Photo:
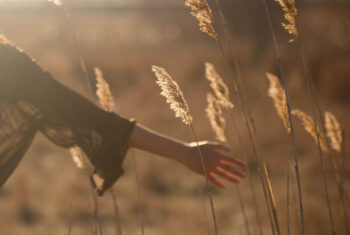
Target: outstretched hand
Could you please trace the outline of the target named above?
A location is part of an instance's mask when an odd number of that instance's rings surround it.
[[[210,181],[215,185],[224,189],[225,185],[224,182],[219,177],[219,176],[234,183],[239,183],[245,176],[245,170],[247,166],[245,162],[229,156],[228,153],[231,150],[227,146],[214,142],[203,141],[198,143],[198,146],[196,142],[188,143],[163,135],[146,128],[139,124],[136,124],[129,141],[130,146],[178,161],[194,171],[202,175],[206,175],[203,170],[201,157],[198,150],[199,147],[203,156],[206,172]]]
[[[213,184],[219,187],[224,188],[226,187],[225,183],[217,176],[219,176],[231,182],[236,184],[240,182],[246,175],[244,171],[247,167],[246,163],[238,159],[231,157],[227,154],[230,150],[230,148],[226,146],[219,143],[213,142],[203,141],[198,143],[198,147],[196,142],[188,144],[189,150],[187,154],[179,158],[180,162],[192,170],[202,175],[206,175],[203,170],[201,157],[199,153],[200,148],[203,158],[208,178]]]

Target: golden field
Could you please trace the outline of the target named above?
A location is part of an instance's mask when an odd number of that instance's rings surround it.
[[[89,91],[80,63],[80,57],[84,58],[90,77],[94,78],[93,67],[99,67],[110,84],[116,99],[117,112],[123,116],[133,117],[139,122],[159,132],[188,141],[193,141],[191,129],[177,120],[161,96],[151,69],[153,64],[164,66],[180,84],[194,117],[194,126],[201,139],[215,140],[205,115],[206,93],[211,89],[204,75],[204,62],[213,63],[228,85],[232,88],[232,77],[215,42],[199,31],[196,21],[185,7],[109,8],[76,8],[69,10],[70,18],[66,18],[63,9],[49,4],[35,9],[13,8],[0,8],[0,31],[31,55],[58,80],[96,103],[96,99]],[[71,234],[92,234],[94,225],[94,208],[86,175],[75,167],[67,150],[56,147],[39,134],[18,168],[0,191],[0,235],[25,235],[68,234],[69,223],[73,224]],[[139,207],[132,155],[135,154],[140,187],[145,234],[155,235],[162,234],[211,234],[211,219],[206,197],[204,180],[177,163],[143,152],[135,150],[129,152],[124,164],[126,173],[114,186],[117,197],[123,234],[140,234]],[[260,2],[240,4],[235,0],[225,6],[229,26],[241,68],[248,99],[257,129],[257,139],[269,169],[282,230],[286,235],[286,183],[287,159],[291,157],[289,139],[282,123],[267,92],[268,84],[265,72],[278,73],[272,42],[263,8]],[[306,52],[322,109],[333,112],[345,129],[345,188],[349,190],[350,182],[349,138],[350,102],[350,4],[302,4],[298,12],[305,43]],[[305,212],[306,234],[331,234],[317,149],[313,140],[303,129],[299,120],[295,120]],[[279,26],[283,16],[279,6],[271,0],[272,16],[281,48],[282,61],[285,67],[292,107],[300,109],[311,115],[311,105],[304,82],[301,60],[293,43],[288,43],[289,35]],[[248,159],[251,169],[251,177],[257,190],[260,215],[263,220],[264,234],[271,234],[267,212],[247,132],[236,105],[233,114],[238,122],[238,130],[234,129],[227,114],[228,127],[227,134],[232,150],[232,155]],[[221,234],[247,234],[235,187],[231,184],[226,190],[214,189],[214,200]],[[337,234],[345,234],[335,181],[328,158],[325,157]],[[106,194],[99,202],[105,234],[115,234],[115,219],[110,195]],[[239,186],[245,202],[251,234],[258,234],[252,197],[249,185],[246,179]],[[292,173],[291,212],[292,234],[298,234],[297,202],[295,177]],[[237,131],[242,139],[242,144],[237,142]]]

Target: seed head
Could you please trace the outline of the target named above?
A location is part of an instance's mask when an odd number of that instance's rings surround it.
[[[229,90],[223,80],[218,73],[217,73],[213,64],[207,62],[206,64],[205,62],[205,70],[206,78],[210,81],[210,85],[217,99],[217,102],[223,107],[227,109],[232,109],[234,106],[229,97]]]
[[[97,81],[96,85],[97,89],[96,94],[98,98],[99,102],[103,109],[109,112],[112,112],[114,109],[115,105],[114,98],[110,89],[110,87],[109,85],[104,78],[103,75],[102,71],[99,68],[95,67],[94,70],[96,77],[96,81]]]
[[[191,13],[197,20],[199,22],[200,30],[216,40],[217,42],[218,38],[218,37],[214,27],[213,26],[213,18],[212,11],[206,0],[186,0],[185,5],[190,8],[191,8],[192,12]]]
[[[278,77],[275,75],[270,73],[266,73],[266,75],[270,83],[270,86],[268,91],[268,95],[273,99],[275,108],[276,108],[278,114],[281,118],[288,133],[290,133],[289,117],[286,100],[285,92],[279,81]]]
[[[325,126],[327,134],[328,139],[329,138],[331,146],[334,150],[340,153],[341,151],[342,153],[342,144],[343,140],[342,137],[342,133],[340,125],[336,118],[333,114],[329,112],[325,112]]]
[[[216,98],[211,93],[207,93],[207,102],[208,104],[206,110],[206,115],[209,120],[212,129],[216,135],[217,140],[222,141],[220,142],[226,143],[227,139],[225,135],[226,122],[224,117],[222,115],[222,110],[221,106]]]
[[[152,71],[154,72],[157,79],[156,83],[158,84],[162,91],[161,90],[161,95],[165,97],[168,104],[169,103],[170,104],[170,108],[175,112],[175,116],[181,118],[184,123],[188,125],[192,123],[193,119],[191,115],[189,113],[189,109],[187,103],[179,86],[171,77],[166,71],[165,69],[159,66],[152,65]]]
[[[297,29],[296,22],[297,9],[296,9],[294,0],[274,0],[277,2],[281,5],[282,9],[284,12],[284,16],[287,22],[288,23],[282,23],[282,25],[289,33],[293,35],[297,38],[299,37],[299,33]],[[292,42],[296,39],[290,39],[289,42]]]
[[[329,152],[327,147],[326,140],[324,136],[320,131],[318,127],[315,129],[315,125],[313,119],[309,116],[303,112],[297,109],[293,109],[295,110],[292,110],[292,114],[297,116],[302,122],[305,130],[312,136],[316,143],[317,143],[317,133],[318,133],[320,144],[321,149],[325,152]]]

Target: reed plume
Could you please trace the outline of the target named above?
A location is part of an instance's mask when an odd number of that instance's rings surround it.
[[[186,0],[185,5],[190,8],[191,8],[192,12],[191,13],[197,20],[199,22],[200,30],[208,35],[217,41],[218,40],[218,36],[215,29],[213,25],[213,16],[212,11],[206,0]]]
[[[280,82],[277,76],[271,73],[266,73],[266,75],[270,83],[270,86],[268,91],[268,95],[273,99],[275,108],[276,108],[278,114],[281,118],[283,121],[284,125],[288,132],[289,134],[291,129],[290,127],[289,116],[287,106],[286,98],[284,90],[280,83]]]
[[[61,6],[62,5],[62,1],[60,0],[48,0],[48,1],[53,3],[54,4],[58,6]]]
[[[103,75],[102,71],[99,68],[95,67],[94,70],[96,77],[96,81],[97,81],[96,85],[97,89],[96,94],[98,98],[99,102],[101,106],[105,111],[112,112],[114,109],[115,105],[114,98],[110,89],[110,87],[109,85],[104,78]]]
[[[168,103],[170,104],[170,108],[175,111],[175,116],[181,118],[183,122],[191,127],[192,132],[200,158],[202,166],[203,173],[206,179],[206,186],[209,200],[212,214],[213,218],[213,222],[215,231],[215,235],[218,235],[218,228],[216,220],[216,217],[212,193],[209,186],[209,182],[208,173],[205,164],[203,155],[199,145],[198,139],[193,126],[193,118],[189,113],[189,109],[187,103],[179,86],[171,77],[163,67],[153,65],[152,70],[155,74],[158,80],[156,82],[162,90],[161,95],[165,97]]]
[[[330,144],[332,148],[336,151],[340,153],[342,152],[342,141],[343,143],[342,137],[342,133],[340,125],[338,121],[335,116],[331,113],[329,112],[325,112],[325,124],[326,134],[330,141]]]
[[[69,150],[72,157],[73,161],[76,165],[77,168],[82,169],[84,168],[84,163],[82,153],[80,147],[76,146],[73,147],[69,149]]]
[[[321,149],[325,152],[329,152],[328,151],[326,140],[324,136],[320,131],[317,125],[316,130],[315,127],[314,120],[309,116],[303,112],[297,109],[293,109],[295,110],[292,110],[292,114],[296,116],[302,121],[304,128],[314,139],[317,144],[317,134],[319,137],[320,145]]]
[[[299,33],[297,28],[296,21],[297,10],[295,6],[295,1],[293,0],[274,0],[280,4],[284,13],[284,18],[286,19],[287,23],[282,23],[282,25],[289,33],[293,35],[297,38],[299,37]],[[292,42],[296,39],[290,39],[289,42]]]
[[[161,89],[162,90],[161,95],[165,97],[168,104],[169,103],[170,104],[170,108],[175,112],[175,116],[181,118],[184,123],[188,125],[192,123],[193,119],[191,115],[189,113],[189,108],[181,90],[179,86],[176,81],[175,82],[163,67],[153,65],[152,70],[157,78],[158,79],[156,83],[158,84]]]
[[[205,72],[206,78],[210,81],[210,85],[217,99],[217,102],[223,107],[227,109],[230,109],[234,107],[233,103],[230,101],[229,94],[229,90],[223,80],[217,72],[213,64],[207,62],[206,64],[205,62]]]
[[[212,129],[216,135],[217,140],[222,141],[220,142],[226,143],[227,139],[225,135],[226,122],[224,117],[222,115],[222,109],[217,99],[211,93],[207,93],[207,102],[208,104],[206,110],[206,115],[209,120]]]

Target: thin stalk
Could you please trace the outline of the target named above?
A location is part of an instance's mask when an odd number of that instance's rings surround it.
[[[144,235],[144,225],[143,214],[143,210],[141,202],[140,190],[140,186],[137,173],[136,164],[135,154],[133,151],[133,164],[135,172],[135,176],[137,188],[138,199],[140,218],[141,231],[142,235]],[[83,58],[81,50],[78,50],[78,52],[80,59],[80,64],[84,74],[85,80],[87,84],[89,90],[92,97],[94,97],[94,93],[91,84],[91,80],[89,75],[87,71],[86,64],[84,58]],[[110,192],[113,201],[114,211],[116,219],[116,230],[117,234],[121,235],[122,233],[121,227],[118,210],[118,207],[117,202],[112,188]],[[73,25],[71,25],[71,27],[74,39],[77,45],[78,45],[79,40],[75,30],[74,29]],[[67,19],[71,24],[71,18],[69,13],[68,8],[63,5],[64,11]],[[77,47],[77,49],[81,48]]]
[[[117,235],[122,235],[121,225],[120,220],[119,213],[119,209],[117,203],[117,201],[115,193],[113,189],[113,187],[111,187],[111,189],[109,191],[113,204],[114,213],[115,217],[116,227],[115,226],[116,232]]]
[[[306,74],[305,78],[308,78],[308,81],[306,81],[308,90],[314,104],[316,110],[314,112],[314,122],[318,116],[322,124],[325,123],[324,117],[321,110],[316,93],[312,75],[304,53],[303,45],[300,38],[299,45],[300,53],[302,57],[303,66]],[[344,222],[347,232],[349,229],[347,219],[348,216],[346,206],[347,194],[344,188],[344,183],[342,175],[339,172],[339,168],[335,156],[329,152],[328,156],[331,162],[332,170],[335,176],[339,195],[342,206],[341,210],[343,211],[344,217]],[[326,132],[324,125],[320,125],[322,134],[325,134]],[[328,139],[326,139],[326,144],[328,149],[331,150],[331,146]]]
[[[316,103],[312,86],[312,76],[306,61],[305,57],[302,43],[301,38],[299,38],[298,43],[299,51],[302,59],[303,69],[304,67],[305,76],[304,76],[308,93],[312,104],[312,116],[314,124],[314,127],[316,131],[316,139],[319,156],[320,162],[320,166],[322,171],[323,179],[324,186],[326,195],[327,207],[330,221],[332,233],[334,235],[336,234],[336,232],[334,224],[334,218],[332,212],[332,207],[329,192],[327,180],[327,175],[323,159],[324,158],[320,143],[320,134],[318,130],[319,130],[316,119],[317,115],[315,109],[315,103]]]
[[[251,235],[250,228],[249,229],[249,224],[247,215],[244,202],[243,201],[242,195],[240,189],[238,185],[236,185],[236,192],[238,196],[239,200],[239,204],[240,204],[243,216],[246,229],[248,235]]]
[[[67,20],[70,25],[71,31],[72,29],[72,33],[74,40],[74,41],[77,46],[75,47],[78,55],[79,57],[80,65],[84,74],[85,81],[88,87],[88,89],[92,97],[93,97],[94,92],[91,85],[91,79],[87,71],[86,64],[85,60],[82,54],[82,51],[80,47],[78,42],[80,41],[74,27],[72,23],[70,14],[68,8],[64,5],[66,4],[62,3],[62,7],[63,9]]]
[[[278,235],[281,235],[280,231],[278,218],[276,205],[275,205],[273,193],[267,170],[266,163],[263,159],[260,153],[261,152],[257,144],[256,137],[256,130],[253,117],[249,109],[242,81],[242,77],[239,66],[237,57],[232,45],[231,39],[228,32],[227,32],[225,19],[221,9],[220,4],[218,0],[215,1],[218,10],[225,34],[228,39],[232,60],[233,58],[232,65],[228,62],[230,61],[226,56],[222,47],[220,43],[218,43],[220,49],[223,55],[229,66],[231,72],[233,73],[234,77],[237,76],[237,82],[233,77],[233,81],[236,95],[239,97],[238,101],[244,121],[247,127],[250,139],[252,143],[254,154],[260,167],[262,167],[262,174],[260,177],[262,184],[266,184],[267,194],[269,202],[271,206],[274,222],[276,229]]]
[[[298,47],[300,56],[302,61],[304,72],[304,77],[306,84],[308,92],[312,102],[313,114],[313,119],[316,126],[316,121],[317,115],[323,124],[324,123],[323,116],[321,110],[316,93],[315,88],[313,81],[313,77],[308,63],[307,63],[305,55],[305,51],[303,47],[303,41],[302,36],[298,22],[297,20],[296,23],[296,27],[298,32],[299,30]],[[342,186],[342,181],[338,173],[337,166],[336,162],[332,160],[332,167],[334,172],[336,176],[338,187],[341,193],[344,192]],[[325,132],[323,125],[321,125],[321,131]],[[344,209],[346,206],[343,200],[342,201]],[[333,227],[332,229],[333,233],[335,233],[335,229]],[[345,192],[345,201],[347,196]],[[328,141],[326,141],[328,146],[330,146],[329,145]],[[317,138],[319,138],[318,135]],[[322,153],[319,154],[322,155]],[[332,220],[331,223],[332,225]]]
[[[251,235],[249,222],[245,207],[244,201],[242,196],[241,191],[238,184],[237,186],[236,184],[236,192],[238,196],[239,202],[243,216],[244,221],[245,225],[245,230],[246,228],[247,235]],[[235,129],[237,127],[234,122]],[[231,116],[232,120],[233,119],[235,118]],[[230,113],[232,114],[232,108]],[[237,131],[236,129],[237,135],[239,135]]]
[[[296,190],[295,191],[296,185],[296,178],[294,174],[293,177],[290,178],[292,192],[291,190],[292,199],[291,197],[291,202],[290,204],[292,208],[295,213],[294,214],[295,218],[294,219],[296,224],[295,228],[296,227],[298,231],[298,234],[301,234],[301,227],[297,225],[301,224],[298,222],[300,218],[299,214],[298,216],[299,210],[299,209],[294,206],[296,204],[292,203],[297,200],[298,196]],[[295,171],[290,172],[292,173],[295,172]],[[292,230],[292,227],[291,228]]]
[[[136,183],[137,193],[139,209],[139,220],[141,228],[141,234],[143,235],[145,234],[144,229],[144,220],[142,202],[140,186],[139,181],[138,173],[136,165],[136,160],[135,153],[136,152],[132,151],[132,160],[134,168],[135,179]]]
[[[287,199],[286,201],[287,205],[287,214],[286,218],[287,222],[287,235],[290,235],[290,162],[288,159],[287,164],[287,191],[286,189],[287,193]]]
[[[68,235],[71,235],[72,233],[72,216],[73,218],[72,214],[73,202],[75,198],[74,194],[72,194],[72,197],[70,202],[69,215],[69,220]],[[80,180],[80,176],[79,171],[77,177],[76,181],[75,185],[76,184],[80,181],[79,178]]]
[[[250,167],[248,163],[247,166],[247,171],[248,179],[250,187],[252,193],[256,218],[258,224],[259,234],[262,235],[263,235],[262,226],[259,209],[257,201],[256,190],[253,182]],[[241,136],[240,136],[236,121],[233,113],[231,109],[230,115],[237,138],[238,146],[243,146],[243,142]],[[241,152],[241,156],[242,154],[243,156],[244,161],[248,162],[247,156]]]
[[[286,99],[286,103],[289,119],[290,130],[290,134],[293,150],[294,162],[294,166],[296,174],[298,190],[299,208],[300,221],[302,234],[302,235],[306,234],[305,233],[304,212],[301,185],[301,179],[299,171],[298,154],[296,146],[296,140],[293,122],[292,117],[288,91],[287,86],[287,82],[285,76],[284,69],[281,58],[280,51],[273,24],[269,8],[267,4],[266,0],[262,0],[269,27],[271,32],[273,42],[275,49],[276,57],[281,77],[282,84],[284,91]]]
[[[95,217],[97,222],[98,230],[100,235],[103,235],[103,230],[102,221],[99,210],[98,205],[97,195],[93,185],[92,179],[91,179],[89,171],[86,166],[88,165],[86,158],[84,154],[82,154],[82,158],[84,163],[84,169],[90,186],[91,194],[93,198],[95,210]],[[97,231],[96,229],[95,234],[97,235]]]
[[[212,193],[209,186],[209,180],[208,175],[205,164],[203,155],[201,150],[199,146],[198,138],[197,137],[192,123],[190,124],[192,132],[192,133],[196,143],[197,143],[197,148],[200,156],[202,167],[203,172],[206,179],[206,187],[209,199],[211,209],[213,220],[215,235],[218,235],[218,230],[216,217]]]
[[[76,47],[78,51],[77,52],[79,55],[80,60],[80,64],[84,74],[85,80],[88,86],[88,88],[92,97],[93,97],[93,93],[94,93],[91,86],[91,80],[89,76],[86,68],[86,64],[79,46],[79,41],[76,33],[74,28],[72,24],[71,17],[69,13],[68,8],[62,2],[62,7],[64,11],[66,19],[70,24],[72,32],[75,42],[77,45]],[[86,174],[90,183],[92,196],[93,196],[95,208],[95,218],[96,218],[100,233],[100,235],[103,235],[102,222],[102,220],[99,213],[97,199],[96,193],[94,190],[93,184],[89,173],[87,168],[85,166]],[[85,156],[83,156],[84,165],[87,166]],[[97,234],[97,230],[96,229],[95,234]]]
[[[69,224],[68,231],[68,235],[71,235],[72,227],[72,213],[73,201],[73,197],[72,197],[70,202],[69,213]]]
[[[341,172],[342,178],[344,178],[345,170],[345,130],[343,130],[342,133],[342,137],[343,141],[342,143],[341,160]],[[343,206],[344,210],[345,224],[346,234],[350,234],[348,222],[348,215],[347,213],[346,198],[344,194],[344,199],[343,199],[345,202]],[[344,188],[344,185],[343,186]]]
[[[247,107],[247,111],[243,108],[248,106],[245,101],[245,106],[243,103],[244,97],[241,92],[242,88],[241,83],[238,88],[236,84],[237,89],[238,101],[242,116],[243,119],[248,131],[250,141],[253,148],[253,152],[256,159],[258,163],[258,169],[260,173],[259,175],[261,182],[263,186],[264,194],[268,210],[272,210],[272,212],[269,211],[269,215],[273,213],[273,219],[274,219],[272,231],[277,230],[277,234],[280,235],[279,228],[279,224],[278,220],[277,211],[273,198],[273,194],[271,185],[269,182],[269,178],[265,161],[260,154],[260,150],[257,144],[255,133],[256,129],[253,123],[253,119]],[[237,59],[234,62],[234,66],[237,72],[238,77],[240,77],[240,71]],[[224,53],[222,47],[220,46],[222,53]],[[233,82],[238,84],[235,81]],[[233,70],[230,71],[234,72]]]

